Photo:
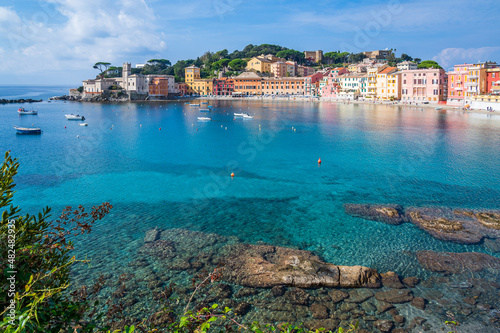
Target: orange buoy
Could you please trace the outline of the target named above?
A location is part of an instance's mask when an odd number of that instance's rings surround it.
[[[234,178],[234,173],[235,172],[231,173],[231,177]]]
[[[321,164],[322,162],[320,157],[318,160],[318,164]]]
[[[161,127],[159,129],[161,132]]]

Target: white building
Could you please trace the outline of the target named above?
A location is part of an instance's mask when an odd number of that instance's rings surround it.
[[[399,71],[406,70],[416,70],[418,66],[416,63],[408,61],[405,61],[397,64],[397,68]]]
[[[349,73],[338,76],[338,82],[340,83],[341,91],[339,94],[340,98],[354,99],[359,96],[366,97],[368,90],[368,76],[365,74],[352,73]]]

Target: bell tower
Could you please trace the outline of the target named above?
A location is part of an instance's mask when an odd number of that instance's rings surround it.
[[[128,91],[128,78],[131,74],[131,63],[123,63],[122,74],[122,78],[123,88]]]

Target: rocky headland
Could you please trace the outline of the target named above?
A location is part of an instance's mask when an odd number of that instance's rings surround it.
[[[29,98],[27,99],[14,99],[10,100],[6,99],[0,99],[0,104],[5,104],[30,103],[42,102],[42,100],[37,100]]]

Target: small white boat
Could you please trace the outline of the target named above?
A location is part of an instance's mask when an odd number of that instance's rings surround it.
[[[85,120],[85,117],[83,116],[72,114],[66,114],[65,116],[67,120],[83,120],[81,121]]]
[[[210,121],[213,120],[209,117],[197,117],[198,120],[203,121]]]
[[[21,115],[37,115],[38,111],[32,110],[27,110],[24,108],[19,108],[17,112]]]
[[[209,109],[201,109],[198,111],[203,112],[211,112],[211,110]]]
[[[30,127],[32,128],[24,127],[14,126],[14,130],[15,128],[18,134],[41,134],[41,130],[40,128]]]
[[[234,116],[237,117],[242,117],[247,114],[244,113],[234,113]]]
[[[436,107],[435,110],[441,110],[444,108],[440,107]]]
[[[83,123],[79,124],[79,126],[88,126],[88,124],[86,123]]]
[[[243,115],[243,118],[246,119],[253,119],[253,116],[251,116],[247,114]]]
[[[188,104],[191,106],[200,106],[200,104]]]
[[[206,107],[210,108],[214,108],[213,107],[212,105],[210,105]]]

